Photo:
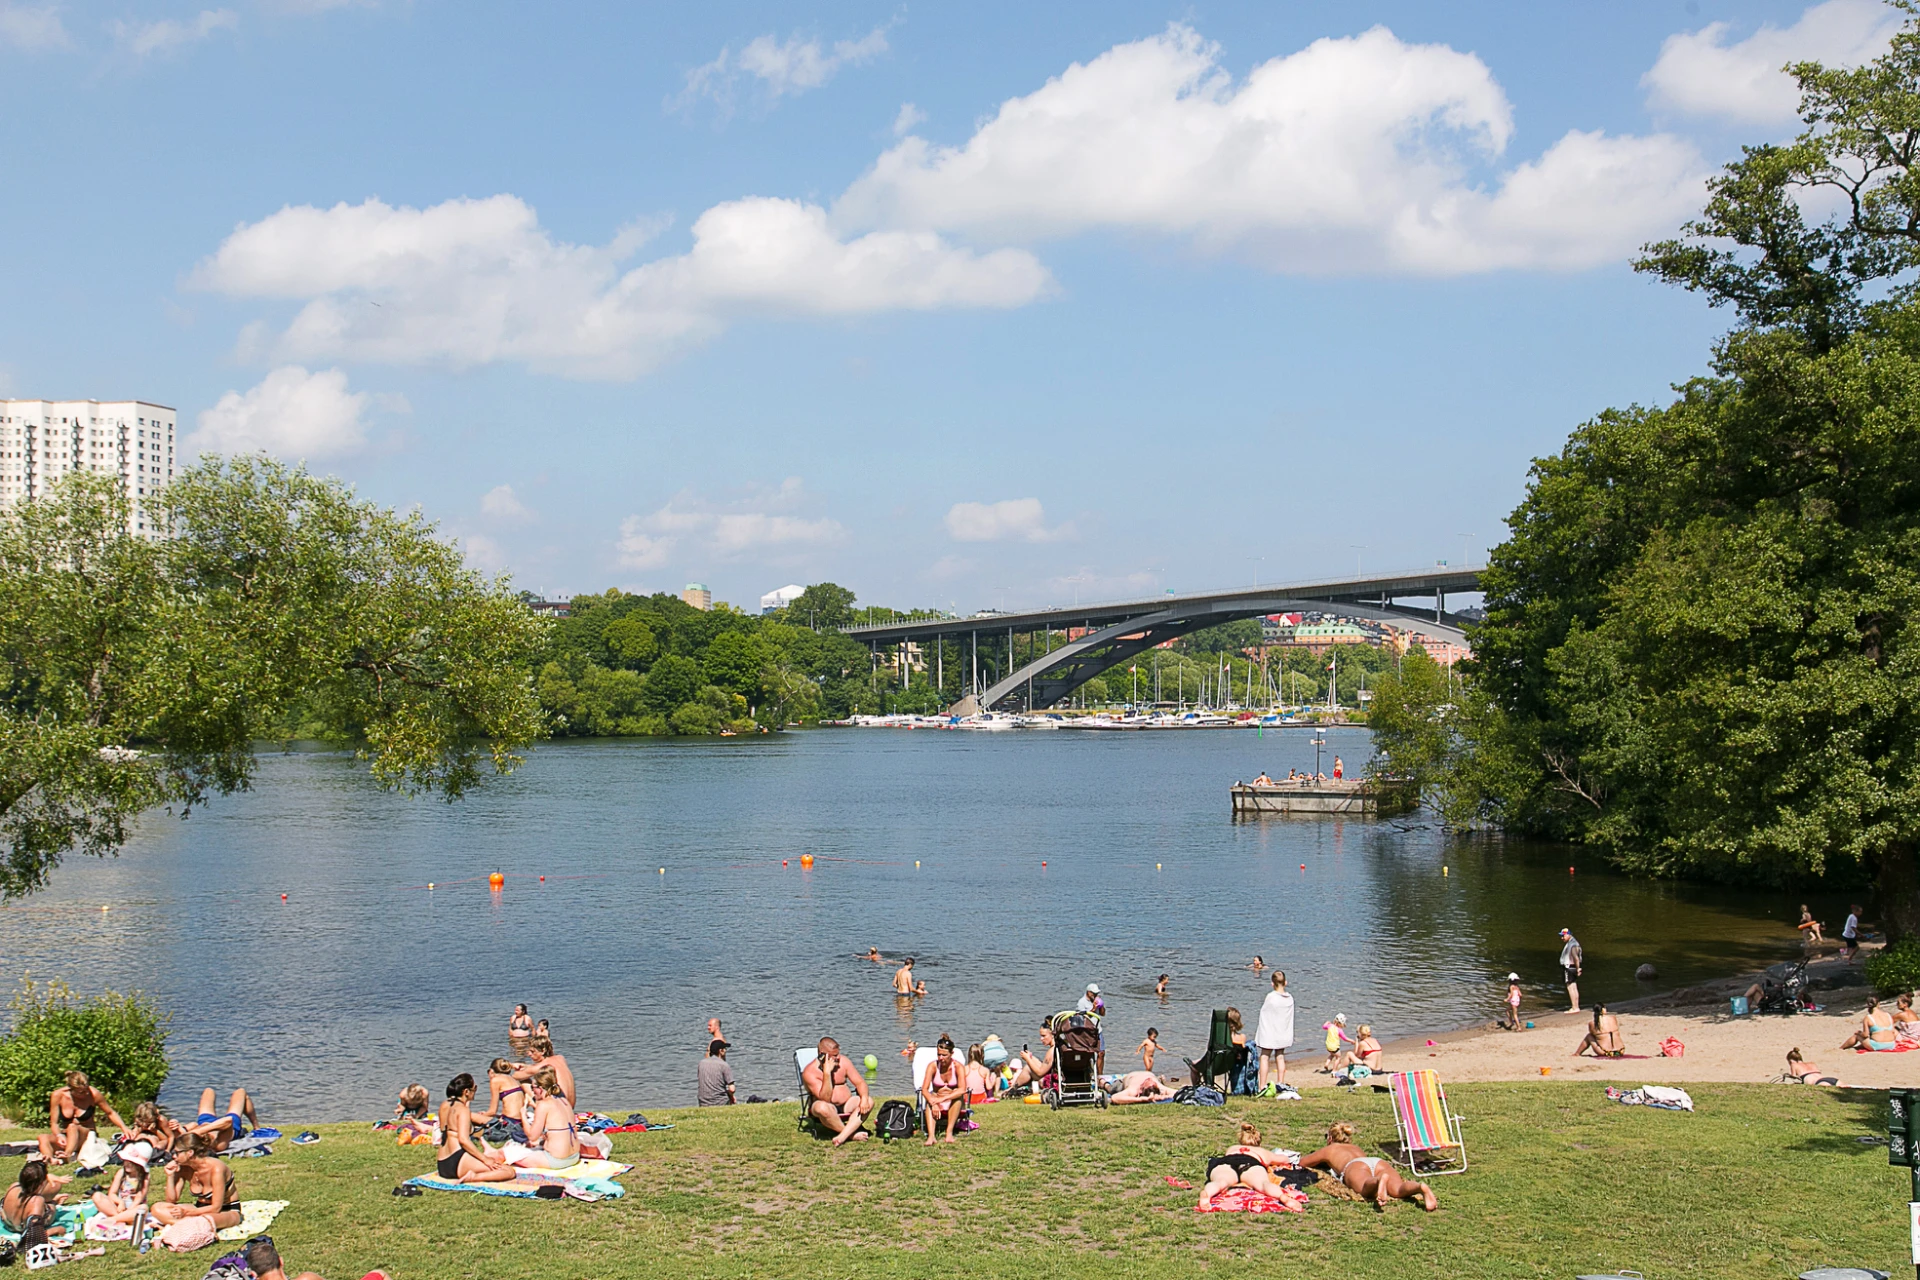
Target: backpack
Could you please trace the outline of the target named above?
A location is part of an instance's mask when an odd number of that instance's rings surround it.
[[[909,1102],[898,1099],[891,1099],[881,1104],[875,1116],[874,1129],[881,1139],[911,1139],[915,1134],[917,1126],[914,1108]]]

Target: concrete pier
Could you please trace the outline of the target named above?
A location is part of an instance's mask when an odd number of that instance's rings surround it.
[[[1233,815],[1293,814],[1373,816],[1383,813],[1398,813],[1410,807],[1411,798],[1402,787],[1365,780],[1323,780],[1300,779],[1263,785],[1237,782],[1230,788]]]

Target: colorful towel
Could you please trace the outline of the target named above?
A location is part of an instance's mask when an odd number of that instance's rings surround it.
[[[1228,1188],[1214,1197],[1210,1207],[1196,1205],[1196,1212],[1299,1213],[1304,1211],[1308,1199],[1303,1192],[1283,1187],[1280,1196],[1272,1196],[1251,1187],[1237,1185]]]
[[[517,1198],[537,1198],[540,1187],[557,1186],[567,1196],[588,1202],[624,1196],[624,1188],[610,1177],[557,1176],[553,1171],[520,1171],[512,1183],[467,1183],[445,1180],[432,1175],[424,1175],[409,1179],[407,1184],[425,1189],[456,1192],[474,1192],[494,1196]],[[632,1166],[614,1166],[623,1171]]]
[[[217,1239],[224,1241],[242,1241],[263,1233],[290,1201],[243,1200],[240,1205],[243,1217],[239,1224],[217,1232]]]
[[[1920,1042],[1908,1041],[1899,1041],[1890,1049],[1874,1049],[1863,1046],[1856,1049],[1855,1053],[1900,1053],[1920,1049]]]

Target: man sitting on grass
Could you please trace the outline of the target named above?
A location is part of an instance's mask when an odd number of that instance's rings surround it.
[[[247,1266],[257,1280],[288,1280],[284,1265],[271,1236],[258,1236],[248,1240],[243,1250]],[[377,1270],[366,1273],[361,1280],[388,1280],[387,1272]],[[323,1280],[317,1273],[306,1270],[291,1280]]]
[[[834,1136],[831,1143],[836,1146],[869,1137],[862,1126],[874,1105],[863,1077],[841,1053],[839,1043],[829,1036],[818,1041],[818,1058],[803,1069],[802,1079],[811,1100],[810,1111]]]

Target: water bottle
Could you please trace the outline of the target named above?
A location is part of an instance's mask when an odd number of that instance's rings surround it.
[[[147,1214],[144,1207],[137,1212],[133,1221],[131,1242],[139,1254],[145,1254],[150,1248],[146,1232]]]

